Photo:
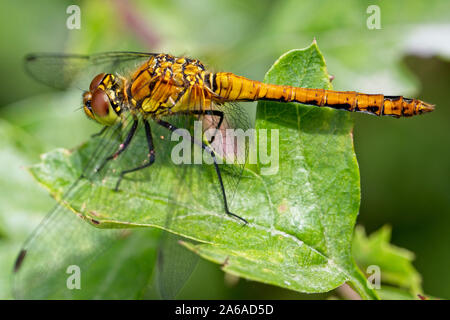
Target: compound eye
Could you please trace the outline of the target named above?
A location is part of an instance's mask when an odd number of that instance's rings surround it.
[[[104,117],[108,115],[109,111],[110,103],[109,99],[106,93],[102,90],[98,89],[99,90],[95,90],[92,96],[91,104],[92,110],[96,116],[100,117]]]
[[[104,78],[105,77],[105,73],[101,73],[94,77],[94,78],[91,82],[89,88],[91,92],[95,90],[100,84]]]

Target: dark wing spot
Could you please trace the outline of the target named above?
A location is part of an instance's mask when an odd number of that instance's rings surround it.
[[[19,254],[15,262],[14,267],[14,272],[17,272],[20,268],[26,256],[28,250],[22,249]]]

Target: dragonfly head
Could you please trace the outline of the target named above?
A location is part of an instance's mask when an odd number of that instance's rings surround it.
[[[120,111],[119,104],[115,101],[117,98],[116,89],[118,89],[118,83],[117,78],[111,74],[100,73],[91,82],[89,89],[90,90],[83,93],[83,106],[85,114],[92,119],[103,125],[113,125],[119,117]]]

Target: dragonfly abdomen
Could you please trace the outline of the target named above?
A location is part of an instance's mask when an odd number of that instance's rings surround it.
[[[397,117],[406,117],[420,114],[434,110],[434,106],[417,99],[411,99],[400,96],[385,96],[381,94],[367,94],[351,91],[338,91],[267,84],[258,81],[254,81],[231,73],[216,73],[213,85],[213,91],[223,98],[229,101],[246,101],[267,100],[283,102],[294,102],[321,107],[325,106],[330,108],[346,110],[352,112],[359,112],[368,113],[380,116],[385,115]]]

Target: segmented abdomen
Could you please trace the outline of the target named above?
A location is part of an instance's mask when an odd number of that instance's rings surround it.
[[[320,107],[324,106],[336,109],[341,109],[353,112],[361,112],[368,113],[380,116],[385,115],[397,117],[406,117],[420,114],[434,110],[434,106],[417,99],[411,99],[400,96],[385,96],[381,94],[367,94],[350,91],[338,91],[319,89],[313,89],[279,85],[266,84],[258,81],[254,81],[231,73],[216,73],[213,78],[212,88],[215,93],[226,100],[233,101],[244,101],[269,100],[283,102],[296,102]]]

